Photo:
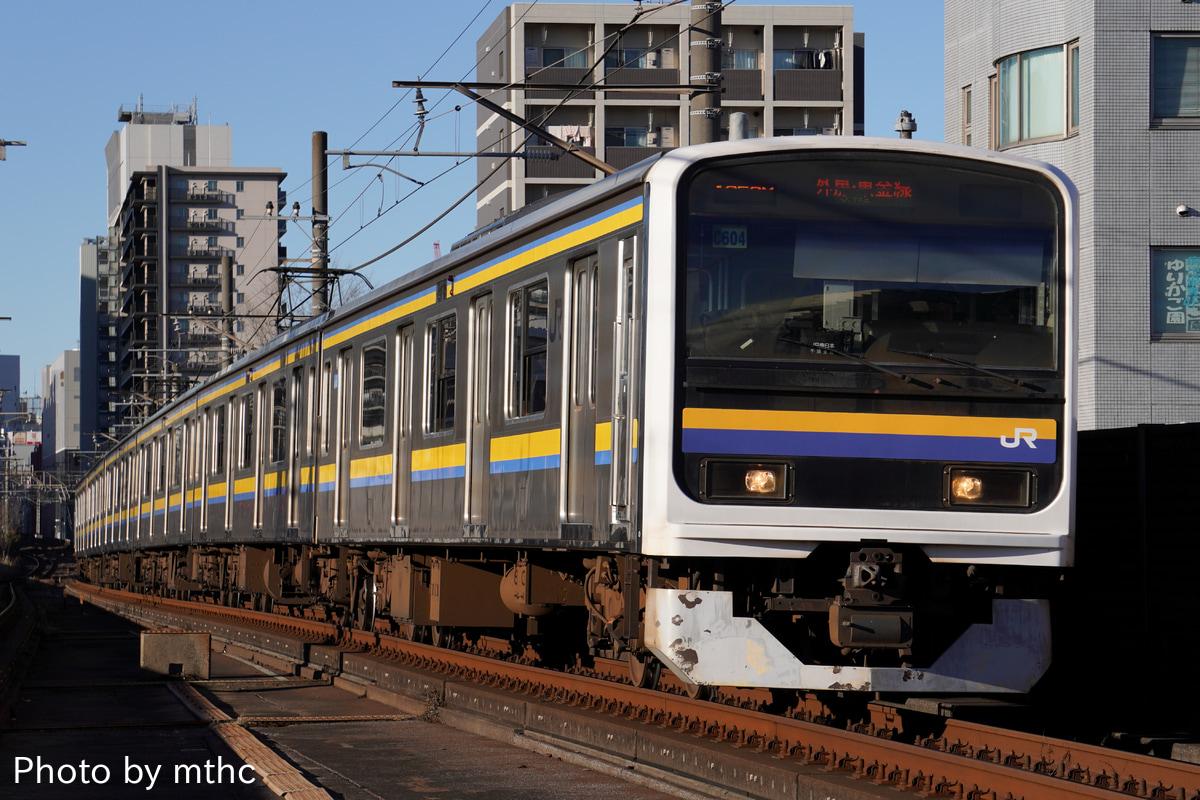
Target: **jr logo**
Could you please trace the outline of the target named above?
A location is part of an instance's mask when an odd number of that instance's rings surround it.
[[[1036,449],[1037,429],[1020,428],[1016,428],[1012,438],[1004,436],[1000,436],[1000,442],[1003,447],[1011,449],[1019,446],[1022,440],[1032,449]]]

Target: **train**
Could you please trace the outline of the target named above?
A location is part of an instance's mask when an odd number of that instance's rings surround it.
[[[99,460],[77,489],[76,546],[81,577],[98,585],[327,619],[436,644],[480,642],[545,659],[608,660],[644,686],[665,666],[692,691],[715,686],[877,693],[1023,693],[1035,685],[1051,663],[1051,601],[1074,556],[1077,194],[1067,176],[1050,165],[991,151],[909,140],[820,136],[763,138],[680,147],[482,228],[422,268],[292,329],[166,405]]]

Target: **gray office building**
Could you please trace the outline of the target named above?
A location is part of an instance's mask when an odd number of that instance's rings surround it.
[[[1080,339],[1080,426],[1087,429],[1200,420],[1200,156],[1200,4],[1167,0],[945,0],[946,140],[1048,161],[1062,168],[1078,186],[1081,204]]]

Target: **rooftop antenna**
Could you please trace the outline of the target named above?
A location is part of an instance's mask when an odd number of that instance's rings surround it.
[[[912,139],[912,135],[917,129],[917,123],[914,117],[907,110],[903,110],[893,129],[897,131],[901,139]]]

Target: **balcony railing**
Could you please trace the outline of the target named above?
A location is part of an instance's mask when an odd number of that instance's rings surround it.
[[[637,163],[656,154],[668,151],[674,148],[644,147],[606,147],[604,160],[613,166],[622,169]]]
[[[234,230],[234,224],[232,220],[201,218],[197,217],[189,218],[184,215],[175,215],[171,217],[170,226],[173,230],[183,230],[200,233],[230,232]]]
[[[169,199],[173,202],[206,203],[233,203],[234,197],[232,193],[198,187],[183,189],[172,189],[169,194]]]
[[[212,259],[227,256],[233,257],[236,252],[232,249],[228,248],[201,246],[197,247],[171,247],[170,252],[171,258],[181,258]]]
[[[525,178],[570,178],[590,180],[596,177],[595,168],[581,159],[567,154],[556,146],[530,146],[525,149],[532,156],[547,156],[543,158],[531,157],[525,160]],[[595,155],[595,147],[582,147],[581,151],[593,156]],[[548,157],[555,154],[559,155],[556,161]]]
[[[588,68],[562,67],[552,67],[540,68],[526,67],[526,78],[527,84],[547,83],[560,84],[578,84],[582,87],[588,87],[592,82],[591,76],[592,70]],[[569,97],[573,99],[594,99],[594,92],[590,91],[572,92],[526,90],[526,100],[560,100]]]
[[[774,95],[776,101],[843,101],[843,88],[844,74],[842,70],[824,69],[779,69],[774,72]]]
[[[622,67],[605,69],[605,78],[607,83],[633,85],[673,85],[679,83],[679,70],[674,68],[638,68]],[[606,100],[655,100],[662,101],[675,100],[678,96],[656,92],[618,91],[605,93]]]
[[[760,101],[764,99],[764,92],[762,76],[762,70],[756,69],[722,69],[723,80],[722,84],[725,90],[721,101]]]

